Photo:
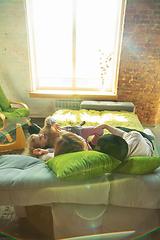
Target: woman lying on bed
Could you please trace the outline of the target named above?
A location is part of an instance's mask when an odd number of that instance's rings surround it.
[[[98,128],[106,129],[112,134],[104,134],[103,136],[99,137],[97,135],[97,142],[95,146],[92,145],[93,149],[110,155],[122,161],[127,158],[137,156],[143,156],[150,157],[154,156],[154,150],[152,142],[149,136],[143,132],[133,131],[129,129],[123,128],[127,131],[123,131],[122,129],[112,127],[106,124],[102,124],[94,128],[97,130]],[[56,142],[55,148],[54,155],[55,156],[62,154],[71,152],[71,149],[72,145],[70,139],[71,136],[66,137],[67,134],[64,133]]]
[[[80,143],[86,142],[85,147],[88,150],[92,150],[92,149],[88,141],[88,137],[92,135],[93,135],[91,142],[91,144],[95,145],[99,137],[103,135],[104,132],[102,128],[98,127],[100,128],[95,129],[95,127],[83,127],[81,126],[85,123],[83,122],[75,126],[66,127],[62,128],[61,127],[56,121],[53,117],[47,117],[45,120],[45,125],[41,130],[37,125],[29,126],[29,132],[32,133],[35,131],[40,132],[37,134],[32,134],[29,139],[28,141],[29,151],[31,156],[38,156],[52,152],[56,142],[58,138],[59,139],[62,134],[67,132],[72,133],[71,135],[73,139],[72,138],[72,151],[78,151],[82,150],[82,146],[79,148],[75,148],[75,144],[73,146],[73,143],[76,143],[78,147],[79,142]],[[69,151],[69,148],[68,150],[65,151]]]

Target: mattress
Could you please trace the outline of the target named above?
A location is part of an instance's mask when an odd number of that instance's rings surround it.
[[[109,180],[107,175],[103,175],[99,177],[83,181],[75,182],[62,181],[58,179],[55,173],[41,160],[29,156],[19,155],[2,155],[0,158],[0,205],[27,206],[34,205],[38,205],[50,203],[55,202],[68,203],[95,204],[109,204],[109,197],[110,185]]]
[[[127,207],[143,208],[150,209],[160,209],[160,167],[159,167],[152,173],[144,175],[131,175],[114,173],[110,175],[110,181],[111,185],[110,192],[110,203],[113,205]]]

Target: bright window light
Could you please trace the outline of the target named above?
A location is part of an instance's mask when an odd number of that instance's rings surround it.
[[[116,92],[117,80],[120,54],[124,12],[126,0],[39,0],[26,0],[26,4],[28,24],[31,69],[33,85],[33,90],[40,89],[40,90],[47,89],[77,91],[100,91],[103,87],[105,92]]]

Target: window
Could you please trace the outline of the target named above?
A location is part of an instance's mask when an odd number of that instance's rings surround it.
[[[39,0],[26,0],[27,13],[29,36],[30,58],[32,85],[32,91],[41,93],[48,92],[63,96],[66,94],[80,96],[85,95],[97,98],[101,96],[116,96],[117,90],[117,81],[119,69],[119,64],[121,45],[121,41],[126,0]]]

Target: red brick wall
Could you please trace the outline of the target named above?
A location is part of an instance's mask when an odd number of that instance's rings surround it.
[[[118,88],[118,100],[121,101],[133,102],[136,108],[136,113],[142,123],[154,125],[160,122],[160,0],[128,0],[127,3],[125,21],[122,50],[120,68]]]

